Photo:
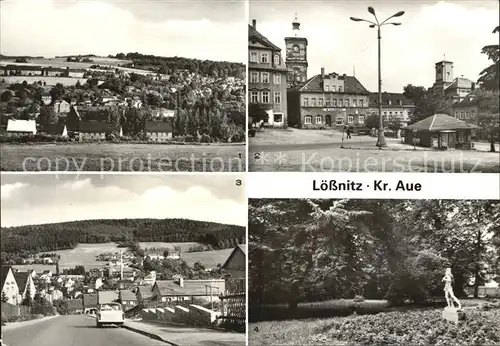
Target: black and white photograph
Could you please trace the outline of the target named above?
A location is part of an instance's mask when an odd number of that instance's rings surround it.
[[[496,200],[433,200],[335,199],[249,199],[248,232],[249,256],[249,295],[249,345],[500,345],[500,202]]]
[[[246,28],[245,1],[210,1],[184,0],[180,1],[48,0],[1,0],[0,5],[0,128],[2,171],[123,171],[148,172],[185,171],[208,172],[244,172],[246,168],[246,48],[243,42]]]
[[[249,171],[270,172],[278,171],[311,172],[418,172],[442,173],[500,172],[499,139],[499,2],[494,0],[454,1],[333,1],[268,1],[250,0],[248,26],[248,81]]]
[[[247,206],[243,178],[227,175],[125,175],[121,174],[89,175],[15,174],[2,174],[1,180],[1,345],[15,346],[64,345],[84,346],[195,345],[246,345],[246,240]]]

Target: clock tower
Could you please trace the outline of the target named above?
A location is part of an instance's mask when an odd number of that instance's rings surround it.
[[[287,83],[289,88],[294,88],[298,86],[302,86],[307,80],[307,70],[308,66],[307,57],[307,48],[308,42],[306,38],[300,37],[300,24],[298,21],[296,14],[294,20],[292,23],[292,37],[285,37],[286,51],[286,66],[288,70]]]

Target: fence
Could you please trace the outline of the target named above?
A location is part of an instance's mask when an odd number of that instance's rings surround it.
[[[17,316],[22,316],[31,314],[31,308],[27,306],[22,306],[14,305],[7,303],[1,303],[1,317],[5,318]]]

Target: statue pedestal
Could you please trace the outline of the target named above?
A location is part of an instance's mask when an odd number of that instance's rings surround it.
[[[445,307],[442,314],[442,318],[451,322],[458,324],[459,321],[464,320],[465,320],[465,313],[457,308],[453,307]]]

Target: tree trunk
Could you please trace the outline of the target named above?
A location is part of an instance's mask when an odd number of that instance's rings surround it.
[[[493,134],[491,134],[490,139],[490,152],[494,152],[496,151],[495,148],[495,143]]]
[[[479,264],[481,253],[481,232],[482,231],[478,230],[476,236],[476,242],[477,240],[476,249],[476,257],[477,255],[474,271],[474,298],[478,298],[479,289],[480,281],[480,264]]]

